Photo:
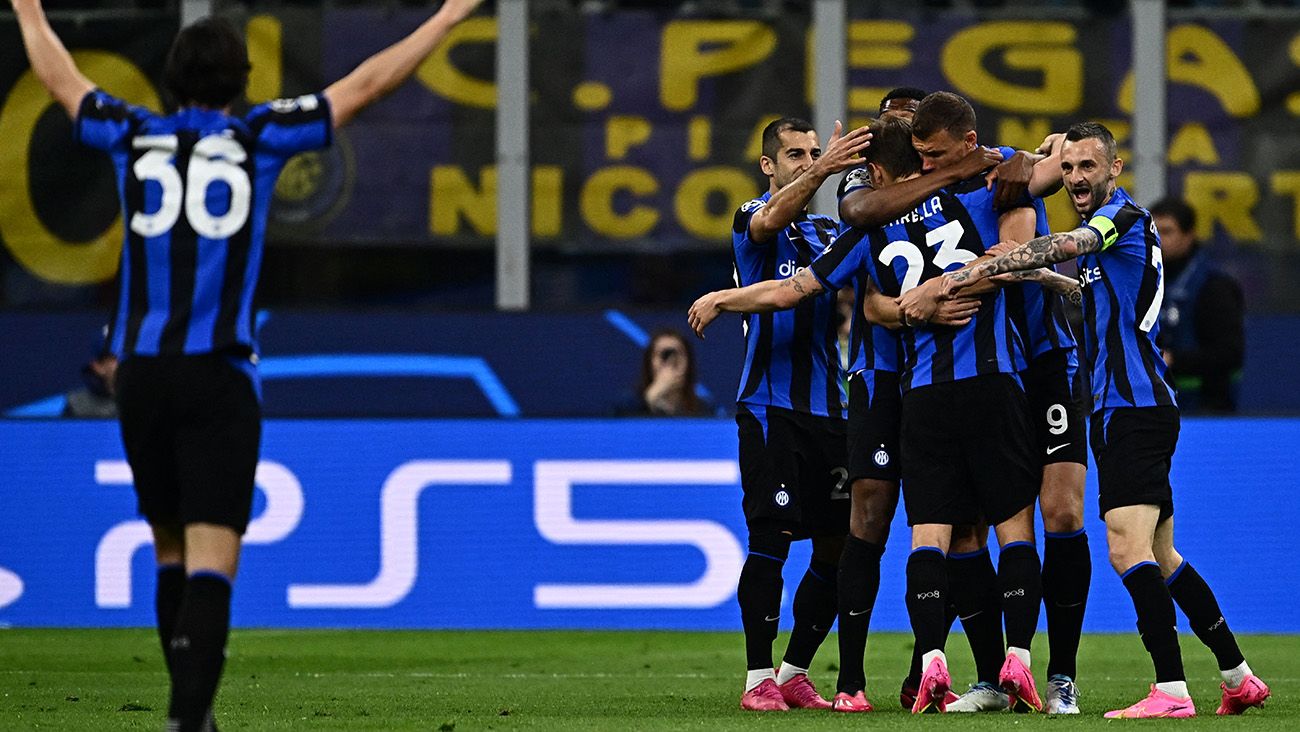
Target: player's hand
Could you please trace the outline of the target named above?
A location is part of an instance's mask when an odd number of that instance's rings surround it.
[[[1010,252],[1020,245],[1014,241],[1000,241],[995,245],[985,250],[985,254],[995,257],[1002,256]]]
[[[910,325],[930,322],[934,316],[939,306],[941,280],[936,278],[927,281],[903,294],[898,300],[899,307],[904,323]]]
[[[964,326],[969,323],[972,317],[979,312],[981,304],[980,298],[974,297],[960,297],[941,301],[930,322],[933,325],[956,327]]]
[[[1051,155],[1054,148],[1058,141],[1064,138],[1064,133],[1056,132],[1047,135],[1035,150],[1036,153],[1043,155]]]
[[[718,305],[722,294],[721,290],[704,294],[694,302],[688,311],[688,325],[698,338],[704,339],[704,331],[713,320],[722,312]]]
[[[939,289],[941,298],[950,299],[958,297],[961,290],[979,282],[983,277],[978,276],[974,267],[967,267],[956,271],[947,273],[933,281],[940,281]]]
[[[1003,158],[1000,151],[995,149],[981,146],[976,146],[953,165],[959,178],[963,180],[976,175],[1002,162]]]
[[[1003,209],[1023,200],[1032,176],[1035,160],[1027,153],[1019,150],[1010,158],[997,165],[986,177],[986,187],[991,188],[997,183],[994,199],[995,208]]]
[[[862,163],[859,153],[868,147],[872,136],[868,127],[863,126],[842,135],[843,125],[837,120],[832,134],[825,148],[815,164],[828,175],[840,173]]]

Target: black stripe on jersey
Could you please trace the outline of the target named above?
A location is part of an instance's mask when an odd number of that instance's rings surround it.
[[[1120,326],[1121,307],[1118,297],[1104,269],[1100,269],[1101,280],[1110,303],[1110,311],[1113,315],[1109,319],[1105,335],[1106,345],[1106,370],[1109,378],[1113,378],[1114,386],[1120,397],[1130,404],[1135,404],[1131,381],[1127,372],[1124,341]]]
[[[834,239],[830,248],[826,249],[813,262],[812,268],[818,279],[822,281],[828,280],[833,272],[842,264],[844,260],[867,235],[867,230],[854,227],[847,230]],[[870,240],[868,240],[866,246],[870,246]]]
[[[1112,220],[1116,228],[1117,240],[1122,237],[1136,224],[1144,221],[1147,217],[1147,212],[1131,202],[1125,202],[1116,212]],[[1149,229],[1145,233],[1150,240],[1150,233]]]
[[[1033,332],[1029,320],[1027,301],[1030,296],[1026,285],[1013,285],[1000,288],[1005,304],[1007,320],[1017,331],[1023,335],[1023,341],[1028,343]]]
[[[124,245],[128,250],[129,271],[127,275],[128,281],[127,317],[123,342],[123,352],[128,355],[135,351],[142,322],[148,308],[148,268],[144,237],[133,230],[129,216],[123,221],[126,237]],[[130,152],[123,185],[124,190],[125,212],[144,212],[144,185],[133,173],[135,163],[147,150],[134,150]]]
[[[975,365],[977,374],[999,373],[998,363],[999,355],[996,350],[998,318],[996,317],[997,301],[1001,294],[995,291],[982,297],[979,310],[974,319]],[[1007,329],[1014,328],[1013,324],[1007,323]]]
[[[180,215],[171,230],[168,249],[170,278],[169,314],[160,336],[159,352],[166,354],[180,354],[184,352],[193,306],[197,269],[197,236],[193,229],[188,215]],[[193,130],[178,131],[177,149],[174,158],[174,166],[181,180],[188,180],[187,173],[197,136]],[[183,197],[188,198],[188,189]]]
[[[792,409],[805,413],[811,411],[811,394],[814,329],[815,329],[817,298],[808,298],[799,303],[793,310],[793,329],[790,342],[790,391],[789,396]],[[795,250],[795,268],[806,267],[811,263],[812,244],[805,238],[800,227],[792,225],[789,230],[791,234],[790,238]]]
[[[828,371],[824,380],[826,391],[826,405],[828,416],[836,418],[843,418],[843,405],[841,401],[838,354],[838,331],[832,320],[832,326],[823,329],[824,342],[820,345],[828,360]],[[822,245],[820,251],[825,252],[832,244],[839,228],[834,219],[816,218],[814,222]],[[835,299],[833,296],[826,306],[832,309],[832,317],[838,310]]]
[[[250,283],[246,282],[246,274],[252,241],[253,201],[250,200],[250,217],[241,229],[229,237],[226,243],[226,255],[219,310],[213,328],[213,351],[234,348],[247,349],[238,342],[237,322],[242,296]],[[255,156],[250,153],[254,148],[253,139],[239,139],[240,144],[249,152],[241,167],[252,181],[257,179]],[[254,335],[252,321],[256,308],[249,307],[249,333]],[[254,282],[258,273],[253,273]]]
[[[1133,337],[1139,352],[1139,358],[1151,387],[1151,391],[1154,402],[1160,406],[1172,405],[1168,390],[1158,372],[1154,359],[1163,358],[1162,354],[1156,352],[1147,333],[1141,331],[1139,318],[1146,313],[1154,301],[1161,273],[1151,264],[1153,251],[1159,246],[1151,226],[1144,223],[1144,248],[1146,265],[1139,289],[1135,312]]]
[[[771,359],[774,323],[774,313],[759,313],[757,333],[751,328],[746,336],[758,338],[750,365],[749,377],[738,398],[739,402],[754,395],[757,391],[759,386],[769,374]],[[765,251],[761,276],[761,280],[775,280],[776,266],[776,247],[770,247]]]

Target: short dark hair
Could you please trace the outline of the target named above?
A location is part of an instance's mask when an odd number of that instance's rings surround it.
[[[167,55],[163,77],[164,87],[178,106],[199,105],[215,108],[227,107],[244,94],[251,68],[244,39],[232,24],[224,19],[208,17],[186,27],[178,33]]]
[[[928,96],[928,92],[915,87],[898,87],[891,90],[881,98],[879,106],[879,111],[884,112],[887,102],[894,99],[913,99],[919,101]]]
[[[865,161],[880,166],[893,177],[897,178],[921,171],[922,161],[912,143],[912,125],[907,120],[896,117],[892,117],[872,122],[869,128],[872,135],[871,145],[861,154]]]
[[[1180,230],[1184,232],[1195,232],[1196,214],[1192,206],[1180,197],[1170,196],[1161,199],[1148,209],[1153,217],[1166,216],[1173,218]]]
[[[950,92],[935,92],[925,97],[920,101],[912,122],[913,132],[920,139],[927,139],[940,130],[945,130],[957,139],[976,128],[976,117],[974,109],[965,98]]]
[[[1114,161],[1117,156],[1117,145],[1114,137],[1110,130],[1099,122],[1080,122],[1073,125],[1066,131],[1065,141],[1075,142],[1091,138],[1100,140],[1110,161]]]
[[[762,135],[762,155],[770,159],[775,160],[779,153],[781,148],[780,134],[786,131],[803,132],[815,131],[813,125],[809,122],[801,118],[791,117],[783,117],[768,124],[764,129]]]

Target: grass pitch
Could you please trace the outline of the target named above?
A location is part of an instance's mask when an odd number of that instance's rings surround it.
[[[1079,665],[1084,715],[1074,718],[998,714],[911,717],[898,707],[897,690],[910,656],[910,636],[873,633],[868,651],[868,694],[878,711],[865,715],[834,715],[828,712],[744,713],[737,709],[744,669],[741,636],[733,633],[602,632],[418,632],[237,630],[233,633],[223,685],[216,704],[222,730],[299,729],[326,730],[655,730],[659,729],[776,730],[875,728],[1042,728],[1056,730],[1152,724],[1103,720],[1102,711],[1129,704],[1144,694],[1152,669],[1136,635],[1089,635],[1084,638]],[[121,730],[161,729],[166,709],[165,672],[153,630],[0,630],[0,729]],[[1300,730],[1300,636],[1243,636],[1240,640],[1253,668],[1270,684],[1274,694],[1267,707],[1238,718],[1215,718],[1219,678],[1211,655],[1191,635],[1180,635],[1199,718],[1175,723],[1181,728]],[[834,691],[836,651],[832,635],[814,663],[811,676],[825,695]],[[974,672],[963,636],[955,635],[948,645],[954,681],[963,688]],[[1042,691],[1045,656],[1035,659]],[[1045,638],[1039,637],[1040,654],[1046,654]]]

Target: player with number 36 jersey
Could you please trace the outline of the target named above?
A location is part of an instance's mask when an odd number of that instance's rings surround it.
[[[329,103],[319,94],[259,105],[242,117],[191,105],[164,117],[97,90],[84,97],[76,121],[76,138],[83,144],[111,154],[126,213],[119,296],[108,342],[116,356],[197,354],[226,350],[253,353],[252,302],[263,251],[267,216],[276,180],[287,159],[300,152],[327,147],[333,135]]]

